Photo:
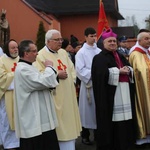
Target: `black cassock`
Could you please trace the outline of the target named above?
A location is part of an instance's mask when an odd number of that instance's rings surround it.
[[[94,94],[95,99],[97,127],[96,134],[97,150],[127,150],[127,148],[131,146],[135,142],[136,130],[136,123],[134,99],[134,93],[135,89],[134,88],[134,84],[130,84],[130,93],[131,97],[132,113],[133,119],[125,121],[121,121],[113,122],[112,119],[113,112],[114,98],[116,87],[108,84],[109,72],[108,68],[115,67],[117,67],[117,62],[116,64],[115,58],[112,52],[105,49],[103,49],[102,52],[97,55],[93,58],[92,67],[92,78]],[[118,54],[123,64],[123,66],[130,66],[129,63],[126,58],[122,55]]]

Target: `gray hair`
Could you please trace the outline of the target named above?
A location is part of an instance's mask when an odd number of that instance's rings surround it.
[[[52,38],[53,34],[57,33],[60,34],[61,34],[58,30],[54,29],[50,29],[52,30],[48,30],[45,36],[45,44],[47,44],[48,40],[50,40]]]
[[[137,41],[139,41],[140,40],[148,34],[150,33],[148,32],[142,32],[138,34],[137,37]]]
[[[24,57],[24,53],[27,52],[31,51],[30,50],[30,44],[34,44],[35,43],[31,40],[24,40],[20,42],[19,47],[19,55],[21,58]]]
[[[139,41],[143,36],[143,31],[141,34],[140,32],[137,36],[137,41]]]

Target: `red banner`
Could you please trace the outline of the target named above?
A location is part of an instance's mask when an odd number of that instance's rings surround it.
[[[102,0],[100,0],[99,16],[98,21],[98,25],[97,36],[98,40],[100,38],[103,31],[104,30],[106,30],[110,28],[107,20],[105,12],[104,7]]]

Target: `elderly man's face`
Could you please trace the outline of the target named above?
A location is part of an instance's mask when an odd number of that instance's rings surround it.
[[[52,50],[57,51],[61,48],[63,40],[60,34],[59,33],[55,33],[55,35],[54,33],[52,37],[49,41],[48,39],[47,46]]]
[[[150,46],[150,33],[143,33],[143,37],[139,40],[139,44],[143,47],[148,49]]]
[[[10,52],[11,57],[16,58],[18,55],[18,44],[14,41],[10,41],[9,46],[8,44],[9,48],[8,46],[9,50],[9,54]]]
[[[114,51],[117,50],[117,41],[115,37],[110,37],[108,38],[103,41],[104,47],[106,49],[110,51]]]

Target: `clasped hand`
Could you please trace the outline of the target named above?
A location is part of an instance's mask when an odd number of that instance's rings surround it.
[[[125,67],[120,68],[120,74],[125,74],[129,75],[130,74],[130,70],[128,66],[123,66]]]
[[[59,70],[58,73],[58,78],[61,79],[66,79],[68,76],[67,72],[65,71],[67,70]]]

